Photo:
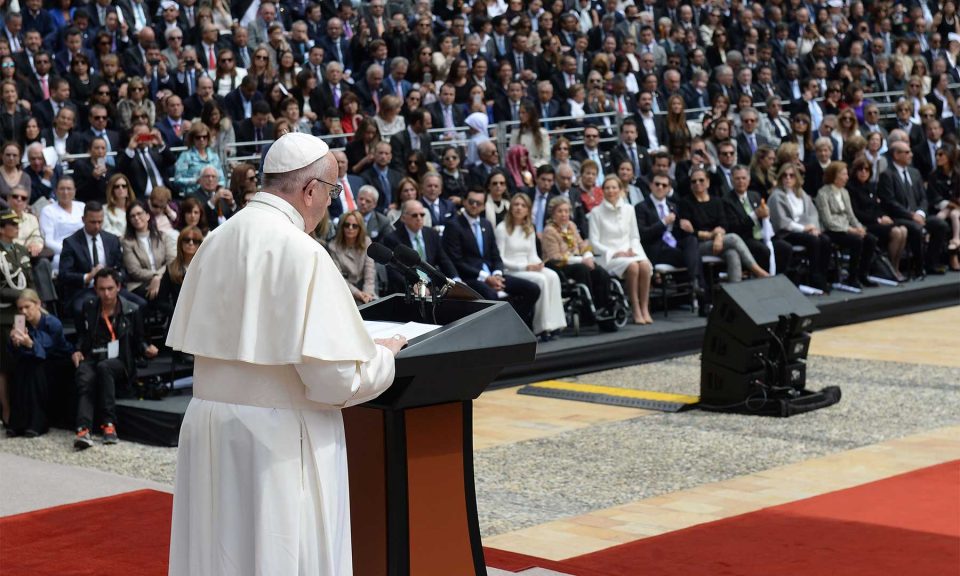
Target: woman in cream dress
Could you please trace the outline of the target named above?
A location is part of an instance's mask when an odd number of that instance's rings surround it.
[[[516,194],[511,200],[509,212],[501,223],[496,226],[495,233],[497,245],[506,273],[535,283],[540,289],[540,296],[535,306],[533,322],[533,331],[545,341],[554,338],[552,332],[566,328],[566,319],[561,298],[561,289],[559,277],[555,271],[545,267],[536,250],[536,236],[531,217],[531,201],[527,194]]]
[[[624,186],[618,176],[608,175],[602,183],[604,201],[589,213],[589,237],[592,245],[599,254],[600,264],[612,275],[625,280],[627,293],[631,306],[634,322],[638,324],[651,324],[653,321],[649,311],[649,297],[652,267],[641,244],[634,208],[624,198]]]

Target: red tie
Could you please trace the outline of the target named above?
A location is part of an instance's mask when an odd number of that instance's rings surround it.
[[[46,100],[50,98],[49,90],[48,81],[46,77],[41,77],[40,80],[41,85],[43,94],[43,99]]]
[[[343,191],[342,193],[347,207],[347,211],[352,212],[357,210],[357,209],[349,183],[347,178],[343,178],[342,181]]]
[[[213,46],[210,46],[208,50],[208,70],[216,70],[216,58],[214,52]]]
[[[622,97],[618,97],[617,101],[618,105],[618,110],[621,115],[625,112],[623,104],[623,99]]]

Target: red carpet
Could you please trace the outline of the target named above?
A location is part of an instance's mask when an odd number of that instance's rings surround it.
[[[0,573],[4,576],[98,576],[111,575],[162,576],[167,574],[172,504],[172,495],[152,490],[141,490],[129,493],[0,518]]]
[[[844,490],[701,525],[556,562],[490,549],[486,550],[487,565],[514,572],[537,566],[580,576],[687,575],[708,575],[767,576],[772,574],[846,576],[904,575],[909,576],[960,576],[960,461],[954,461]]]

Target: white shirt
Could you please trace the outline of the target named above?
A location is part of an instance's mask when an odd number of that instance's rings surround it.
[[[654,116],[652,113],[648,116],[641,114],[639,115],[645,131],[648,137],[649,144],[648,149],[652,150],[661,147],[656,133],[656,126],[654,120]]]
[[[59,269],[59,259],[65,238],[83,227],[82,218],[84,206],[84,202],[73,201],[69,213],[57,202],[50,203],[43,208],[40,215],[40,224],[46,247],[50,248],[54,254],[52,266],[55,271]]]

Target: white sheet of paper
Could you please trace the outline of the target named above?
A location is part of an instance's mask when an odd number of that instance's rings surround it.
[[[411,322],[404,323],[379,321],[364,321],[364,325],[369,335],[373,338],[388,338],[398,334],[410,340],[419,336],[433,331],[441,327],[440,325]]]

